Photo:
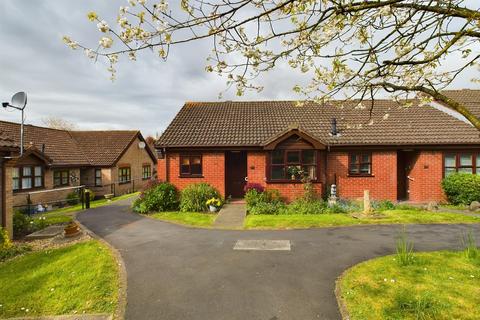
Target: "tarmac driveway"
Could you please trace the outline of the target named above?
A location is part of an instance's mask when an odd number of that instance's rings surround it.
[[[278,320],[340,319],[334,294],[335,279],[346,269],[359,262],[375,257],[394,253],[395,238],[402,226],[364,226],[284,231],[239,231],[194,229],[141,217],[129,212],[129,201],[120,201],[111,205],[90,210],[78,215],[80,221],[119,250],[126,264],[128,285],[126,318],[137,320],[144,319],[181,320],[186,319],[219,320],[241,319]],[[415,250],[421,251],[459,248],[461,232],[473,226],[463,225],[411,225],[406,228],[415,244]],[[238,239],[271,240],[291,240],[291,251],[234,251],[233,247]],[[480,225],[474,225],[475,232],[480,232]]]

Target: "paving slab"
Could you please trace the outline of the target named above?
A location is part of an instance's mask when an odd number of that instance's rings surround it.
[[[27,240],[32,240],[43,239],[52,238],[62,233],[63,233],[65,226],[61,225],[52,225],[28,235],[26,237]]]
[[[291,245],[289,240],[239,240],[235,243],[234,250],[254,250],[275,251],[291,251]]]
[[[243,203],[230,203],[224,205],[220,211],[213,225],[214,227],[219,228],[243,228],[244,221],[246,214],[246,205]]]

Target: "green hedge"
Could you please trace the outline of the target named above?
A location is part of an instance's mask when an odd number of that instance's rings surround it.
[[[480,201],[480,175],[476,175],[465,173],[455,173],[449,175],[442,180],[442,187],[448,199],[451,203],[456,205],[461,204],[469,205],[472,201]]]

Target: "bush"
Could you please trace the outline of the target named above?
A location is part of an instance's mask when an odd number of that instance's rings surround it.
[[[476,175],[464,173],[455,173],[449,175],[443,179],[442,183],[442,187],[448,199],[451,203],[456,205],[461,204],[469,205],[472,201],[480,201],[480,175]]]
[[[150,188],[143,191],[138,198],[134,201],[132,206],[135,211],[144,214],[151,212],[160,212],[167,211],[178,210],[178,206],[179,202],[178,198],[178,193],[175,187],[169,183],[165,182],[163,183],[152,184]]]
[[[32,224],[32,220],[29,216],[24,214],[19,211],[16,211],[13,216],[13,236],[16,237],[20,237],[27,234],[31,233],[32,228],[33,228]]]
[[[9,259],[26,252],[31,251],[31,247],[28,245],[13,245],[9,247],[2,249],[0,247],[0,262],[2,262]]]
[[[191,184],[181,191],[180,201],[180,211],[185,212],[204,212],[208,210],[207,201],[212,198],[216,198],[221,199],[220,193],[213,187],[206,183],[199,183],[195,184]]]
[[[262,193],[265,189],[261,184],[257,183],[247,183],[244,188],[244,192],[246,193],[251,190],[255,190],[259,193]]]
[[[6,230],[1,227],[0,228],[0,251],[3,250],[10,248],[12,245],[12,244],[9,238],[8,233]]]
[[[372,208],[376,211],[379,211],[394,210],[396,207],[394,203],[388,200],[383,200],[381,201],[372,201],[371,206],[372,204]]]
[[[13,216],[13,235],[16,239],[42,229],[53,223],[51,222],[49,223],[45,217],[41,216],[37,218],[33,218],[30,216],[21,212],[22,211],[16,211]]]
[[[265,199],[263,192],[259,191],[256,189],[252,188],[252,189],[247,190],[244,198],[246,202],[247,211],[251,211],[249,210],[254,207],[259,203],[262,202],[266,202]]]
[[[78,204],[80,202],[80,198],[78,192],[76,191],[74,191],[66,195],[66,202],[69,203],[67,204],[72,206]]]

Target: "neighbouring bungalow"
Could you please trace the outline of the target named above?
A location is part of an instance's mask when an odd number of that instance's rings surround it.
[[[96,196],[103,196],[107,194],[119,195],[136,191],[144,187],[154,177],[156,161],[156,156],[139,131],[72,131],[52,129],[30,125],[25,125],[24,134],[25,153],[19,157],[18,149],[9,163],[12,167],[11,177],[7,179],[6,184],[13,189],[13,207],[19,207],[29,204],[52,204],[66,199],[68,193],[74,191],[68,187],[85,186],[94,191]],[[16,145],[20,145],[20,124],[0,121],[0,132],[11,138]]]
[[[349,199],[362,197],[364,190],[369,190],[372,199],[407,200],[412,202],[445,201],[440,182],[446,174],[457,171],[473,173],[480,172],[480,133],[461,115],[451,111],[436,101],[422,106],[419,100],[410,100],[411,106],[401,105],[391,100],[376,100],[359,103],[336,101],[323,105],[307,102],[300,105],[293,101],[207,102],[187,102],[173,120],[156,144],[157,151],[161,155],[158,161],[158,178],[170,182],[180,189],[192,183],[206,182],[214,186],[226,197],[239,198],[243,196],[246,182],[259,184],[268,189],[278,189],[288,201],[303,195],[300,170],[308,175],[318,193],[325,195],[332,184],[336,184],[338,196]],[[470,108],[476,115],[480,117],[480,90],[459,90],[444,92]]]

